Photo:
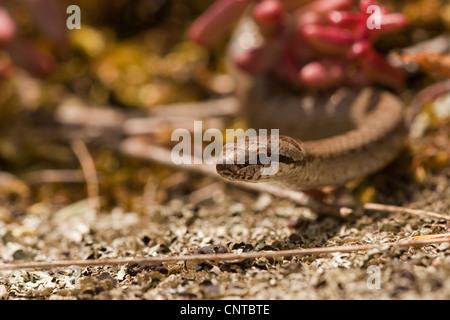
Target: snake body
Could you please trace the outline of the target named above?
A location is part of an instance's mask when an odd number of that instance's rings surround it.
[[[237,95],[241,103],[242,112],[250,128],[258,129],[279,129],[279,136],[269,136],[266,143],[257,136],[244,138],[247,142],[237,141],[224,145],[223,154],[216,166],[217,172],[223,177],[229,180],[254,182],[275,181],[301,189],[311,189],[331,185],[341,185],[349,181],[375,172],[385,166],[395,158],[404,143],[407,133],[404,123],[403,103],[394,95],[387,91],[370,87],[359,90],[343,88],[327,93],[312,92],[299,94],[267,75],[251,77],[231,67],[233,75],[238,83]],[[275,138],[279,141],[278,160],[279,168],[276,174],[268,175],[261,174],[261,170],[269,165],[253,161],[250,157],[273,152],[270,142]],[[239,37],[257,36],[248,20],[239,27],[231,46],[231,53],[241,49]],[[225,153],[231,146],[234,151],[231,155]]]

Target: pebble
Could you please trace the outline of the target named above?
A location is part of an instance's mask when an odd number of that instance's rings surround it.
[[[0,300],[4,300],[9,298],[7,297],[9,296],[8,291],[5,285],[0,285]]]
[[[272,202],[272,198],[269,194],[265,194],[265,193],[260,195],[254,204],[252,208],[255,211],[262,211],[266,209],[271,203]]]

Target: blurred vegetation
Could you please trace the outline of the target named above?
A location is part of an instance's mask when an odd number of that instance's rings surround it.
[[[186,40],[185,33],[192,21],[209,5],[210,1],[202,0],[191,1],[153,0],[117,0],[105,2],[79,1],[75,3],[66,1],[64,7],[74,3],[81,7],[82,29],[69,31],[70,51],[58,54],[58,65],[52,75],[44,79],[36,79],[17,68],[10,77],[0,82],[0,171],[10,172],[20,177],[35,170],[79,168],[79,164],[68,143],[57,141],[39,129],[55,126],[53,112],[65,97],[73,95],[92,106],[112,105],[118,108],[150,108],[156,105],[182,101],[194,101],[203,99],[214,94],[208,85],[216,70],[223,70],[218,54],[220,47],[212,54]],[[137,161],[122,158],[110,150],[99,148],[93,152],[98,173],[101,177],[101,194],[114,205],[120,202],[126,206],[132,202],[129,197],[134,187],[141,191],[150,176],[156,173],[164,176],[165,169],[157,168],[151,172]],[[25,196],[33,195],[31,202],[47,200],[66,203],[87,197],[83,184],[46,184],[33,186],[30,192],[17,191]],[[22,33],[42,44],[42,48],[46,45],[30,27],[30,22],[25,19],[20,24]]]

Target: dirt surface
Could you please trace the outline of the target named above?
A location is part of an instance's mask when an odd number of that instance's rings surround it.
[[[392,242],[421,235],[446,233],[450,227],[449,222],[414,217],[403,214],[369,213],[346,223],[334,218],[320,216],[309,210],[273,198],[266,194],[257,195],[237,190],[211,180],[175,172],[167,179],[176,179],[178,187],[198,182],[202,186],[188,195],[170,199],[163,205],[148,205],[142,213],[116,208],[110,212],[94,213],[85,200],[60,209],[44,204],[35,204],[21,217],[1,222],[1,250],[4,261],[84,259],[190,254],[201,248],[207,253],[232,251],[237,252]],[[228,298],[255,299],[450,299],[450,251],[448,243],[406,250],[392,249],[385,252],[365,252],[273,259],[262,258],[237,262],[172,263],[79,268],[75,267],[40,271],[2,271],[0,290],[2,299],[24,298],[67,299],[216,299]],[[428,175],[423,184],[404,182],[395,172],[402,171],[398,162],[373,178],[384,180],[385,193],[377,192],[377,202],[400,204],[392,200],[407,198],[407,205],[447,214],[450,208],[450,169],[446,168],[435,174]],[[377,269],[378,281],[372,279],[374,265]]]

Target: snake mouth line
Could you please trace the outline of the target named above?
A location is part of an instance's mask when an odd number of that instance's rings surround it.
[[[260,162],[253,164],[247,162],[243,164],[231,163],[216,163],[216,172],[224,178],[235,181],[245,181],[252,182],[272,180],[272,177],[277,175],[279,173],[285,171],[288,166],[291,169],[296,166],[300,166],[305,163],[302,161],[296,161],[289,157],[285,156],[280,156],[276,161],[272,161],[264,164]]]

